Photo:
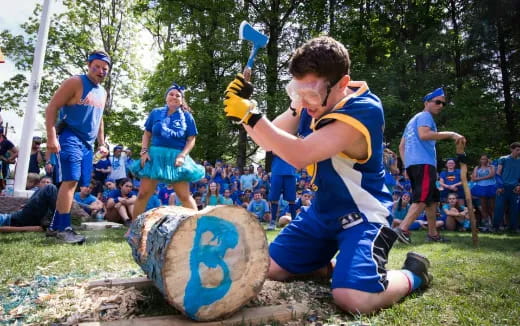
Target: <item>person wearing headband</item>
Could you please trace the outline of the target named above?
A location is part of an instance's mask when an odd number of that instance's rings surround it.
[[[72,244],[82,243],[87,239],[72,230],[70,213],[76,186],[85,187],[89,186],[93,167],[93,151],[96,138],[99,147],[104,147],[104,127],[102,118],[107,96],[105,89],[101,84],[107,76],[111,66],[111,59],[104,51],[94,51],[87,58],[88,70],[86,74],[74,76],[64,81],[52,97],[46,109],[45,121],[47,133],[47,148],[50,153],[56,154],[57,160],[54,171],[58,177],[57,182],[61,182],[57,199],[56,210],[46,235],[55,237],[60,241]],[[59,112],[59,124],[55,122]]]
[[[332,278],[332,295],[336,304],[343,310],[356,314],[373,312],[393,304],[414,290],[428,287],[431,280],[428,273],[429,260],[418,253],[408,253],[402,270],[385,270],[390,249],[398,237],[389,225],[388,218],[391,214],[392,198],[384,183],[383,152],[384,111],[380,99],[370,91],[366,82],[350,80],[350,57],[344,45],[330,37],[323,36],[309,40],[294,52],[288,67],[292,78],[286,89],[292,106],[271,123],[256,107],[251,98],[254,87],[239,74],[229,85],[225,92],[224,111],[229,119],[241,123],[255,142],[267,151],[271,151],[298,170],[307,167],[311,180],[311,188],[314,193],[312,205],[302,208],[294,220],[283,229],[269,246],[271,260],[267,277],[280,281],[301,277]],[[335,264],[331,261],[337,253]]]
[[[412,186],[412,204],[404,219],[394,230],[398,235],[399,241],[406,244],[411,244],[409,227],[425,209],[428,222],[428,229],[427,242],[447,242],[445,238],[441,236],[436,226],[436,217],[440,194],[436,186],[437,174],[436,166],[437,160],[435,145],[438,140],[454,140],[457,144],[466,141],[462,135],[451,131],[438,132],[433,116],[440,114],[446,105],[446,97],[443,88],[437,88],[423,97],[424,108],[422,112],[418,113],[408,122],[400,142],[399,151]]]
[[[172,183],[176,195],[185,207],[197,210],[197,205],[190,193],[189,183],[198,181],[204,176],[205,170],[203,166],[196,164],[189,154],[195,145],[196,136],[198,133],[195,121],[185,99],[184,92],[184,87],[175,83],[166,90],[165,106],[153,109],[150,113],[144,125],[145,129],[142,139],[142,145],[140,153],[140,160],[135,161],[129,168],[133,175],[141,179],[141,184],[133,212],[133,220],[144,211],[150,197],[154,194],[159,182],[167,184]]]

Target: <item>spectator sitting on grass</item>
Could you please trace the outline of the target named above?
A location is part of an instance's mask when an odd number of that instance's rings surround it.
[[[446,229],[452,231],[457,229],[460,231],[466,231],[469,227],[468,209],[464,206],[458,205],[458,197],[456,193],[450,193],[448,196],[448,203],[443,205],[442,209],[446,217]]]
[[[220,195],[219,190],[219,185],[217,182],[213,181],[209,184],[209,190],[208,192],[203,199],[205,206],[212,205],[218,205],[223,204],[223,197]]]
[[[57,196],[57,189],[55,185],[51,184],[45,184],[48,180],[48,178],[41,178],[45,179],[39,188],[34,193],[27,202],[20,210],[10,213],[4,214],[0,214],[0,232],[41,232],[45,230],[50,223],[50,219],[54,213]]]
[[[111,197],[109,198],[106,206],[107,212],[105,216],[107,220],[113,222],[120,223],[122,222],[125,226],[129,226],[131,223],[131,216],[133,216],[134,204],[137,198],[136,193],[132,191],[133,185],[131,179],[127,178],[123,178],[119,183],[119,189],[115,190],[111,193]]]
[[[270,213],[270,209],[268,204],[266,200],[262,198],[261,192],[257,191],[254,194],[253,200],[250,202],[247,208],[248,211],[251,212],[256,215],[257,219],[262,222],[268,222],[271,220]]]
[[[223,195],[222,200],[222,204],[227,205],[232,205],[234,204],[233,199],[229,196],[231,196],[231,192],[230,189],[225,189]]]
[[[95,217],[98,212],[103,209],[103,203],[91,194],[92,190],[96,187],[95,183],[91,183],[88,187],[80,187],[80,191],[75,193],[73,198],[76,203],[86,212],[92,217]]]
[[[393,218],[392,223],[392,227],[397,227],[405,217],[410,207],[411,196],[410,193],[406,192],[401,195],[401,196],[398,200],[394,202],[392,210],[392,214]]]
[[[311,190],[307,189],[306,189],[304,190],[303,190],[302,194],[295,202],[297,214],[298,213],[301,211],[302,207],[310,207],[312,203],[313,194]]]

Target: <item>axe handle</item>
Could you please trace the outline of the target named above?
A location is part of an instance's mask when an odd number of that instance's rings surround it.
[[[249,82],[251,79],[252,71],[250,67],[246,66],[243,71],[243,75],[245,80]]]
[[[461,180],[468,209],[471,224],[472,240],[474,247],[478,247],[479,243],[478,233],[472,198],[470,190],[467,179],[467,164],[460,162]],[[464,154],[464,143],[460,142],[456,144],[456,150],[457,154]]]

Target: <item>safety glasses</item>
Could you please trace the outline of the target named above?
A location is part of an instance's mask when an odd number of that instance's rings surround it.
[[[286,91],[288,95],[291,99],[291,107],[295,108],[299,108],[303,107],[303,103],[304,101],[311,106],[324,106],[328,97],[330,90],[327,85],[327,82],[323,80],[318,80],[314,82],[301,82],[297,80],[293,79],[286,85]]]

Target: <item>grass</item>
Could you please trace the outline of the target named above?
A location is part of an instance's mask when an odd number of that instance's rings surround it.
[[[426,254],[432,263],[433,285],[427,292],[410,296],[392,307],[371,316],[355,316],[344,315],[324,317],[325,321],[348,320],[359,324],[380,325],[517,325],[520,318],[520,236],[488,234],[480,234],[480,246],[473,249],[470,233],[445,233],[453,242],[445,244],[428,244],[423,241],[425,234],[417,231],[413,236],[414,246],[395,245],[390,255],[388,267],[392,269],[400,268],[407,251],[411,250]],[[88,244],[81,246],[60,245],[56,240],[37,233],[0,234],[0,260],[2,264],[0,271],[0,307],[10,284],[17,281],[26,282],[34,280],[37,275],[49,275],[61,277],[73,277],[79,280],[98,279],[106,276],[113,277],[128,277],[142,273],[132,257],[130,248],[123,238],[124,230],[109,229],[104,231],[88,231],[82,233],[88,236]],[[270,242],[278,232],[270,230],[267,235]],[[153,304],[144,309],[154,315]]]

